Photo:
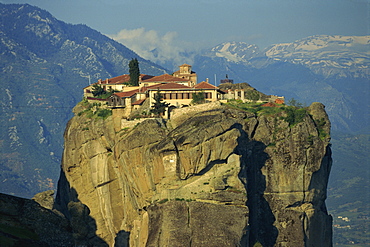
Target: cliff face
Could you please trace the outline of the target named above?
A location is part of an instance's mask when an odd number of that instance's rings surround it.
[[[322,104],[314,103],[308,108],[308,112],[300,123],[291,124],[287,122],[283,110],[280,114],[255,114],[215,103],[180,109],[172,114],[171,120],[149,119],[121,129],[115,123],[117,116],[101,119],[91,119],[79,114],[70,121],[65,132],[65,145],[62,167],[55,207],[71,218],[71,202],[88,206],[90,218],[94,219],[89,229],[96,229],[96,235],[112,246],[162,246],[252,246],[258,241],[264,246],[332,246],[331,217],[327,213],[325,204],[327,183],[331,165],[331,156],[329,142],[330,123]],[[82,111],[81,106],[76,106],[75,113]]]

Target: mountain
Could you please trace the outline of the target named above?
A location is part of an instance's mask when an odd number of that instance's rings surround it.
[[[264,53],[267,57],[277,61],[282,61],[296,64],[300,64],[312,70],[315,74],[319,74],[326,77],[345,78],[370,78],[370,36],[333,36],[319,35],[317,36],[308,37],[291,43],[274,45],[268,48]]]
[[[84,25],[74,25],[65,23],[56,19],[46,11],[27,4],[0,4],[0,82],[2,87],[0,101],[1,111],[0,122],[1,126],[0,139],[0,192],[31,198],[37,192],[56,187],[63,145],[63,133],[66,123],[71,117],[71,110],[82,98],[82,88],[99,79],[111,78],[128,72],[128,63],[133,58],[137,58],[140,64],[141,73],[156,75],[163,74],[166,70],[140,57],[131,50],[94,30]]]
[[[193,68],[198,74],[198,78],[209,78],[217,84],[227,75],[236,82],[246,82],[264,93],[282,95],[288,99],[293,98],[307,105],[316,101],[324,103],[332,122],[333,130],[358,133],[359,132],[368,132],[369,113],[362,110],[370,108],[370,85],[369,81],[370,75],[370,36],[335,36],[319,35],[310,37],[290,43],[273,45],[261,52],[257,46],[241,42],[227,42],[206,50],[195,56]]]

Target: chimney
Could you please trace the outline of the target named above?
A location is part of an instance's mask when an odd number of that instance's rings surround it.
[[[108,84],[108,80],[109,81],[107,77],[106,79],[106,84]]]
[[[98,84],[101,84],[102,82],[102,80],[100,78],[98,81]]]
[[[209,83],[209,78],[206,78],[206,82]]]

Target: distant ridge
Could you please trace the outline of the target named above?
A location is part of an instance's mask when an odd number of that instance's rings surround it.
[[[200,78],[206,77],[217,78],[216,84],[227,75],[236,82],[246,82],[260,91],[271,94],[285,95],[287,99],[294,98],[308,105],[315,101],[324,103],[333,124],[333,130],[351,132],[368,131],[369,114],[363,114],[363,109],[370,107],[370,86],[369,82],[370,76],[370,36],[344,36],[316,35],[289,43],[277,44],[271,46],[262,51],[255,45],[248,44],[244,42],[226,42],[204,51],[195,56],[193,66]]]
[[[0,4],[0,81],[3,88],[0,94],[1,115],[0,120],[1,127],[0,138],[0,192],[31,198],[37,192],[56,187],[63,145],[62,136],[66,123],[71,117],[72,107],[82,99],[82,88],[99,79],[109,78],[128,73],[128,63],[133,58],[137,58],[140,64],[140,71],[145,74],[158,75],[168,72],[163,68],[140,57],[134,52],[123,45],[82,24],[75,25],[66,23],[55,18],[48,12],[28,4]]]

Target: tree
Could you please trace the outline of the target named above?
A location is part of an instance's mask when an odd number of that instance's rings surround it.
[[[205,97],[204,92],[200,92],[196,93],[193,93],[192,95],[192,99],[191,103],[194,104],[200,104],[205,103]]]
[[[303,106],[303,104],[299,102],[294,98],[291,98],[288,102],[287,104],[290,106],[292,106],[298,108],[302,108]]]
[[[132,59],[129,63],[129,69],[130,81],[131,85],[136,86],[140,85],[139,84],[139,75],[140,77],[139,63],[137,59],[135,58],[136,59]]]
[[[158,116],[163,116],[163,114],[166,110],[166,106],[167,107],[171,104],[167,103],[161,101],[163,101],[163,97],[159,90],[158,88],[157,93],[156,93],[153,98],[156,101],[154,102],[152,107],[151,112],[152,113]]]
[[[246,94],[246,98],[253,101],[258,101],[260,99],[260,95],[257,91],[253,90],[248,90]]]
[[[105,91],[103,87],[97,84],[94,84],[92,87],[92,92],[93,96],[98,97],[96,96],[100,96],[106,93],[105,92]]]
[[[291,126],[303,121],[304,118],[307,114],[307,112],[305,108],[301,108],[299,109],[294,106],[288,106],[285,111],[287,116],[283,119],[290,124],[288,125]]]

